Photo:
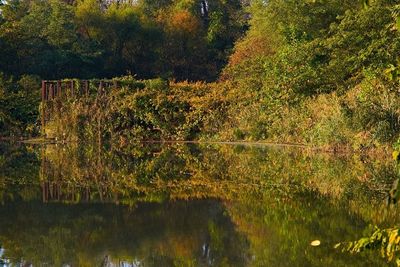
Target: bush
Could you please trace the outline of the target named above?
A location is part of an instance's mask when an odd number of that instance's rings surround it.
[[[39,92],[41,81],[40,77],[35,75],[22,75],[20,79],[19,79],[17,83],[20,89],[28,93],[38,94],[36,93]]]
[[[207,85],[200,83],[170,83],[161,79],[138,81],[125,78],[118,78],[122,86],[100,95],[93,92],[89,97],[71,98],[50,101],[47,106],[55,111],[46,127],[46,132],[48,136],[71,140],[92,141],[107,140],[119,144],[124,144],[144,140],[189,140],[200,138],[200,133],[216,133],[218,122],[223,120],[219,116],[223,111],[222,107],[223,103],[219,98],[213,85]],[[136,90],[138,85],[146,85],[142,90]]]
[[[39,105],[40,101],[38,81],[38,77],[32,76],[24,76],[16,83],[13,78],[9,78],[0,73],[0,136],[16,136],[20,137],[25,136],[33,136],[39,134],[39,125],[38,121],[39,117]]]
[[[383,143],[392,143],[397,136],[400,129],[400,98],[397,92],[395,85],[386,81],[382,78],[372,75],[364,79],[362,83],[347,93],[344,104],[350,117],[354,132],[368,132],[376,142]]]

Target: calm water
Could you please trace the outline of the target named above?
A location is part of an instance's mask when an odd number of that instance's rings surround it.
[[[337,242],[355,240],[372,229],[372,225],[393,226],[399,218],[400,210],[397,206],[385,207],[384,199],[395,177],[394,167],[390,160],[353,156],[335,156],[327,154],[311,154],[298,149],[220,145],[143,145],[124,150],[102,149],[87,147],[49,145],[45,146],[0,144],[0,250],[1,266],[24,264],[36,266],[387,266],[386,261],[380,258],[378,253],[371,252],[358,255],[350,255],[332,248]],[[314,240],[321,240],[321,245],[315,248],[309,244]]]

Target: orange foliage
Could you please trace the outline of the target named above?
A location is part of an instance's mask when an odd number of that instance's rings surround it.
[[[186,10],[180,10],[172,13],[171,16],[167,17],[162,16],[162,15],[158,17],[158,21],[162,21],[167,24],[166,25],[169,30],[175,32],[183,32],[191,34],[196,34],[201,26],[199,20],[188,11]]]
[[[257,36],[247,39],[243,39],[236,44],[234,53],[231,56],[229,60],[229,65],[235,65],[239,64],[245,60],[261,56],[268,56],[274,53],[271,43],[268,37],[262,36]]]

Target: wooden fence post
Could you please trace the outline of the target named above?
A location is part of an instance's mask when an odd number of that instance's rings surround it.
[[[74,85],[74,83],[75,85],[74,80],[71,80],[70,84],[71,86],[71,95],[74,96],[75,90]]]
[[[63,95],[67,96],[76,97],[85,95],[88,97],[90,94],[90,80],[78,80],[77,82],[74,80],[67,81],[59,80],[42,80],[41,87],[41,102],[42,100],[41,117],[42,133],[45,137],[45,129],[47,121],[49,121],[54,112],[55,107],[58,107],[58,113],[62,104],[62,101],[58,102],[57,100],[57,105],[51,101],[57,98],[61,98]],[[106,94],[110,90],[116,89],[120,86],[119,81],[115,80],[93,80],[93,86],[97,87],[98,92],[97,96],[101,96]],[[98,101],[100,101],[98,97],[95,100],[95,105],[99,105]],[[102,122],[100,117],[99,124],[101,125]],[[101,143],[101,135],[98,142]]]
[[[62,96],[62,85],[61,80],[58,80],[57,83],[57,96],[60,97]]]
[[[41,90],[42,98],[41,118],[42,129],[42,134],[44,137],[45,133],[45,117],[46,99],[46,82],[44,81],[42,81],[42,86]]]
[[[42,94],[41,92],[42,98],[42,102],[46,101],[45,100],[45,95],[46,91],[45,93],[46,87],[46,82],[44,81],[42,81],[42,89],[41,90]]]
[[[54,90],[52,82],[51,84],[50,82],[49,91],[50,100],[53,100],[54,98]]]
[[[99,95],[101,95],[103,91],[103,82],[104,81],[100,80],[99,87]]]

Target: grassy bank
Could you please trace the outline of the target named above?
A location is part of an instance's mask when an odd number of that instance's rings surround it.
[[[91,89],[94,93],[90,95],[58,99],[48,103],[48,108],[53,114],[45,129],[46,136],[60,140],[91,142],[109,142],[121,146],[140,141],[179,141],[186,140],[209,141],[261,141],[266,142],[300,144],[334,150],[355,150],[376,148],[383,149],[390,146],[397,137],[398,127],[397,107],[400,101],[396,93],[388,91],[374,79],[359,85],[345,93],[340,95],[335,92],[301,99],[294,105],[283,104],[269,112],[271,103],[264,98],[246,94],[229,82],[205,83],[169,82],[161,79],[147,80],[138,80],[129,76],[115,79],[122,84],[122,88],[112,89],[103,94],[96,93],[96,88]]]

